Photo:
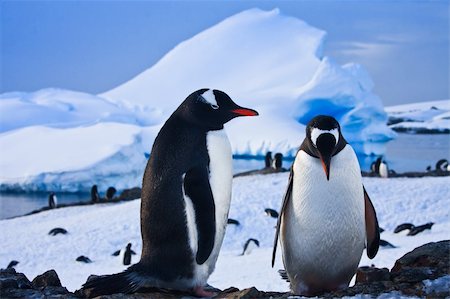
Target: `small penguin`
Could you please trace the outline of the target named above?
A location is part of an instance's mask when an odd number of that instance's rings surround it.
[[[273,218],[278,218],[279,215],[278,212],[272,209],[268,208],[265,209],[265,213],[268,217],[269,216]]]
[[[268,151],[265,156],[265,168],[270,168],[272,165],[273,161],[272,156],[272,152]]]
[[[365,247],[369,258],[374,258],[378,251],[380,238],[378,223],[375,210],[363,185],[360,168],[355,152],[343,137],[339,124],[333,117],[320,115],[313,118],[306,127],[306,136],[297,154],[291,170],[286,193],[283,200],[275,236],[272,264],[274,263],[279,234],[284,266],[290,281],[290,288],[295,295],[315,296],[347,287],[356,271]]]
[[[383,240],[384,239],[380,239],[380,246],[382,247],[391,248],[395,248],[397,247],[387,241]]]
[[[112,200],[114,196],[117,191],[114,187],[109,187],[106,192],[106,200]]]
[[[18,263],[19,265],[19,262],[15,260],[13,260],[8,264],[7,269],[9,269],[14,268]]]
[[[50,230],[48,234],[54,236],[58,234],[67,234],[67,230],[66,230],[63,228],[56,227],[58,228],[54,228]]]
[[[413,236],[417,235],[417,234],[422,232],[427,229],[431,229],[434,224],[433,222],[429,222],[429,223],[422,225],[413,227],[409,232],[407,235],[408,236]]]
[[[94,184],[91,189],[91,201],[94,203],[96,203],[100,201],[100,197],[98,192],[98,188],[97,185]]]
[[[409,230],[409,231],[414,228],[414,225],[410,223],[403,223],[399,225],[394,229],[394,233],[399,233],[405,230]]]
[[[276,153],[274,157],[273,164],[273,168],[276,169],[280,169],[282,168],[283,156],[281,153]]]
[[[82,255],[78,257],[77,256],[76,261],[86,263],[92,263],[92,260],[87,257],[83,255]]]
[[[121,261],[123,264],[124,265],[130,265],[131,263],[131,259],[132,255],[136,255],[136,254],[131,248],[132,244],[130,243],[128,243],[126,247],[113,253],[112,255],[115,256],[119,256]]]
[[[245,243],[243,249],[243,251],[241,255],[249,255],[256,247],[260,247],[260,244],[258,240],[257,239],[249,238]]]
[[[57,206],[57,198],[54,192],[52,192],[49,194],[48,201],[48,206],[52,209],[56,208]]]
[[[436,164],[436,171],[441,172],[443,172],[450,171],[450,166],[448,160],[444,159],[440,159]]]
[[[227,224],[232,224],[238,226],[240,225],[240,222],[237,220],[230,218],[227,220]]]
[[[388,165],[386,161],[382,160],[379,166],[379,171],[378,175],[382,178],[388,178],[390,173],[389,170]]]
[[[379,172],[380,165],[382,161],[382,157],[378,157],[371,165],[371,172],[377,174],[378,176]]]
[[[225,232],[230,204],[233,172],[231,147],[223,125],[237,116],[257,116],[257,111],[239,106],[225,93],[214,89],[201,89],[189,95],[163,125],[155,140],[144,174],[141,201],[141,219],[142,253],[140,261],[121,273],[96,278],[85,283],[82,289],[89,289],[89,297],[118,293],[131,293],[143,287],[153,287],[186,291],[200,297],[210,297],[215,294],[204,289],[208,278],[214,270]]]

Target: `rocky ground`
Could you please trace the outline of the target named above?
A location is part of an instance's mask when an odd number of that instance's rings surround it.
[[[426,298],[448,298],[450,294],[449,288],[450,278],[450,240],[433,243],[429,243],[417,248],[398,259],[391,270],[385,268],[381,269],[373,267],[362,267],[358,269],[355,286],[343,290],[331,293],[323,294],[321,298],[338,298],[346,296],[353,296],[359,294],[370,294],[374,296],[395,291],[407,296],[416,296]],[[50,270],[38,276],[31,281],[22,273],[18,273],[13,269],[1,269],[0,274],[0,298],[76,298],[89,296],[89,291],[72,293],[62,286],[55,270]],[[231,287],[218,293],[215,298],[287,298],[292,294],[286,293],[260,291],[255,288],[241,290]],[[150,290],[142,290],[134,294],[117,294],[98,297],[103,299],[124,298],[187,298],[189,294],[172,293]]]

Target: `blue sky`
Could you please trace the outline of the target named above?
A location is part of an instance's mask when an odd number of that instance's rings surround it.
[[[180,42],[234,14],[249,8],[272,9],[278,7],[283,14],[300,18],[312,25],[328,32],[325,53],[340,63],[359,62],[367,68],[375,83],[375,91],[387,105],[449,98],[449,1],[443,1],[131,1],[2,1],[1,3],[1,81],[0,92],[17,91],[31,91],[48,87],[58,87],[94,93],[106,91],[128,80],[151,66]]]

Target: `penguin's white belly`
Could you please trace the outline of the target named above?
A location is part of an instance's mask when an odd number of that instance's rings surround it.
[[[227,136],[224,130],[218,131],[211,131],[207,133],[207,148],[210,161],[209,168],[210,176],[209,180],[215,205],[216,231],[214,245],[213,249],[208,259],[202,265],[198,265],[195,260],[197,249],[197,243],[198,241],[195,220],[195,214],[191,200],[185,196],[188,229],[190,244],[194,257],[194,276],[192,281],[194,286],[201,286],[205,285],[208,278],[214,270],[215,266],[223,240],[225,233],[230,205],[231,200],[232,180],[232,155],[231,146]]]
[[[299,152],[294,163],[294,172],[292,198],[288,203],[282,220],[281,235],[281,242],[283,253],[283,260],[288,274],[294,287],[301,289],[310,282],[321,281],[328,285],[337,282],[337,287],[352,276],[358,265],[364,248],[365,240],[364,197],[359,165],[353,150],[348,144],[342,151],[332,158],[330,170],[330,180],[328,181],[319,159],[310,156],[303,151]]]

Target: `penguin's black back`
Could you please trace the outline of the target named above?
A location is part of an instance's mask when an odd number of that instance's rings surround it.
[[[155,140],[150,157],[145,170],[143,181],[141,209],[141,231],[143,242],[142,254],[140,263],[146,269],[146,273],[168,281],[181,277],[193,277],[192,269],[193,257],[189,246],[188,233],[186,226],[185,204],[183,194],[183,175],[191,169],[197,167],[208,169],[209,165],[209,158],[206,146],[206,140],[207,130],[183,120],[174,113],[165,123]],[[216,229],[208,227],[204,229]]]

